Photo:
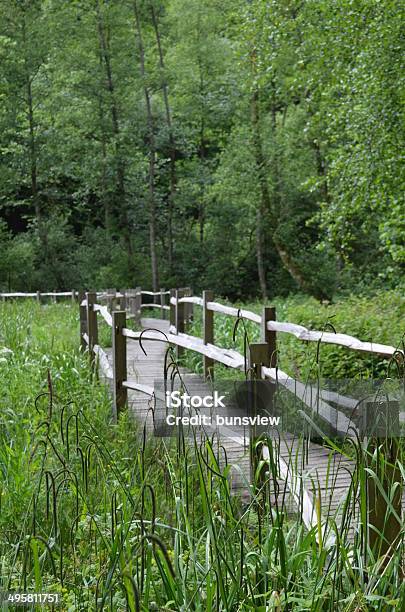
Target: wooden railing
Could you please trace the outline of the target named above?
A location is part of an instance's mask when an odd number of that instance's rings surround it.
[[[98,363],[106,376],[114,381],[114,414],[116,419],[127,402],[127,388],[134,389],[152,395],[154,388],[127,380],[126,359],[126,339],[139,341],[141,337],[145,340],[169,343],[176,346],[178,357],[186,349],[202,354],[204,377],[212,379],[214,375],[215,363],[220,363],[230,368],[242,370],[249,368],[259,378],[274,380],[291,391],[307,406],[317,411],[318,416],[330,424],[332,418],[338,433],[346,432],[353,424],[349,418],[329,405],[328,400],[345,407],[353,404],[353,400],[336,394],[332,398],[330,392],[316,390],[293,378],[277,367],[277,348],[278,334],[291,334],[301,341],[334,344],[351,350],[378,355],[383,358],[403,360],[404,356],[402,351],[392,346],[361,340],[349,335],[308,329],[301,325],[276,320],[276,312],[274,307],[263,307],[261,315],[244,309],[240,309],[214,301],[213,291],[204,290],[202,296],[192,296],[190,288],[173,289],[169,291],[162,289],[158,292],[147,291],[137,288],[118,292],[114,289],[83,294],[75,290],[67,292],[4,293],[0,294],[3,299],[30,297],[41,301],[41,297],[51,297],[55,302],[57,297],[69,297],[73,301],[78,298],[80,303],[80,335],[82,349],[89,351],[91,361],[98,359]],[[216,345],[214,335],[214,315],[228,316],[252,322],[260,326],[260,343],[250,343],[247,359],[238,351]],[[126,327],[127,318],[132,318],[139,322],[143,310],[148,308],[158,309],[163,320],[168,314],[170,323],[169,332],[165,334],[154,331],[138,332]],[[107,325],[112,328],[113,360],[110,366],[106,353],[98,343],[97,313],[101,315]],[[192,318],[194,307],[202,307],[203,332],[201,338],[186,333],[187,325]],[[143,302],[143,296],[154,301]]]
[[[75,290],[63,292],[42,292],[38,291],[34,292],[12,292],[0,293],[0,298],[4,301],[8,299],[25,298],[34,298],[40,303],[43,298],[52,298],[53,302],[56,302],[58,297],[65,298],[70,298],[73,302],[77,299],[79,292]]]
[[[317,414],[329,424],[332,416],[338,432],[346,432],[353,424],[342,412],[334,410],[325,400],[332,398],[328,392],[314,393],[312,388],[291,377],[277,367],[277,333],[288,333],[303,341],[334,344],[356,351],[375,354],[388,359],[403,359],[403,353],[395,347],[376,343],[362,341],[350,335],[311,330],[296,324],[277,321],[275,309],[271,307],[263,307],[262,315],[216,302],[211,291],[204,291],[202,297],[187,295],[189,289],[162,290],[157,293],[138,289],[116,292],[111,290],[100,293],[88,293],[81,303],[81,341],[83,348],[88,348],[93,362],[98,356],[100,366],[115,383],[114,412],[117,417],[127,401],[126,393],[120,389],[136,389],[152,395],[154,388],[128,381],[124,357],[117,353],[126,351],[126,339],[164,342],[177,346],[178,355],[186,348],[203,356],[205,378],[213,378],[215,362],[231,368],[242,370],[248,368],[255,372],[255,377],[277,381],[287,389],[294,390],[294,394],[312,409],[316,408]],[[214,332],[214,313],[251,321],[260,326],[261,334],[260,343],[250,343],[247,364],[244,356],[235,350],[215,345]],[[169,313],[169,333],[163,334],[159,331],[134,331],[126,327],[126,318],[131,317],[138,321],[144,308],[159,308],[163,319]],[[112,329],[113,363],[109,367],[107,357],[97,340],[97,312]],[[187,323],[191,320],[195,305],[203,309],[203,338],[185,334]],[[335,394],[332,402],[347,407],[349,399]],[[142,296],[159,298],[159,303],[143,303]],[[107,304],[96,303],[97,299]]]

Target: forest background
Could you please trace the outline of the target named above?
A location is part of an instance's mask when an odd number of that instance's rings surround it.
[[[401,161],[404,139],[404,4],[395,0],[308,0],[163,0],[0,0],[0,287],[3,291],[144,286],[150,288],[192,286],[195,293],[206,287],[232,300],[281,296],[300,291],[327,301],[342,293],[398,288],[405,260],[404,169]]]

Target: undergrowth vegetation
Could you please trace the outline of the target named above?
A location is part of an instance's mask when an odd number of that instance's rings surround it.
[[[307,531],[298,516],[286,516],[283,505],[270,505],[277,479],[277,462],[270,456],[266,479],[253,482],[251,502],[232,494],[228,476],[231,469],[215,442],[185,445],[181,439],[169,441],[144,436],[141,426],[124,414],[117,425],[112,425],[109,395],[89,367],[88,356],[78,350],[78,309],[68,305],[41,306],[29,301],[0,305],[0,348],[7,347],[0,359],[0,590],[60,592],[63,610],[221,611],[258,610],[399,610],[404,600],[401,533],[389,556],[382,557],[368,548],[364,529],[352,529],[364,515],[366,470],[360,445],[356,446],[357,463],[348,499],[338,526],[331,514],[322,526],[320,506],[317,527]],[[304,368],[305,355],[290,348],[281,349],[281,364],[293,351],[296,367]],[[306,305],[295,304],[295,314],[302,308],[302,320],[291,317],[294,322],[308,324]],[[278,305],[279,318],[289,318],[293,305],[287,302],[284,310]],[[396,332],[383,331],[377,339],[395,341]],[[371,464],[368,475],[378,483],[377,468]],[[323,315],[314,316],[313,323],[319,325]],[[215,331],[220,339],[220,317]]]

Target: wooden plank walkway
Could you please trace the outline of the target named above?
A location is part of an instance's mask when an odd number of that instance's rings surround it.
[[[350,484],[350,474],[353,470],[354,463],[323,447],[308,441],[300,441],[287,434],[279,437],[277,433],[273,447],[280,471],[277,495],[278,504],[282,500],[287,512],[294,513],[300,511],[307,515],[303,517],[308,528],[316,522],[314,514],[315,498],[321,491],[321,507],[323,512],[333,516],[338,516]],[[142,342],[146,356],[137,341],[128,341],[127,346],[127,370],[128,380],[152,387],[155,381],[163,380],[165,355],[167,347],[166,343],[146,340]],[[221,443],[226,451],[228,463],[232,465],[231,476],[233,492],[242,496],[246,501],[249,497],[250,468],[248,438],[239,436],[231,437],[223,436]],[[153,421],[150,397],[141,391],[128,390],[128,408],[137,420],[153,435]],[[210,393],[210,386],[195,374],[182,369],[181,373],[186,386],[191,385],[193,392]],[[163,332],[168,332],[169,322],[154,318],[143,318],[140,323],[143,329],[157,329]],[[111,364],[111,348],[106,351]],[[276,501],[276,491],[271,496]],[[303,497],[305,509],[301,506]]]

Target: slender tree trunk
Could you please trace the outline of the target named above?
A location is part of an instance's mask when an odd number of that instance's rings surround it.
[[[102,166],[101,171],[101,202],[103,207],[104,217],[104,225],[108,236],[111,237],[113,233],[113,225],[111,203],[108,195],[107,176],[107,140],[104,128],[104,123],[105,119],[102,105],[102,101],[99,97],[98,101],[99,119],[101,134],[101,162]]]
[[[46,230],[44,226],[41,204],[38,191],[38,173],[37,146],[35,130],[34,103],[33,104],[32,82],[28,67],[26,31],[25,20],[23,17],[22,27],[23,41],[25,52],[25,70],[26,98],[29,128],[29,145],[30,173],[31,193],[37,225],[39,238],[42,250],[42,257],[45,262],[47,260],[48,244]]]
[[[171,274],[173,265],[173,216],[175,204],[175,198],[177,187],[176,156],[176,145],[172,126],[171,111],[169,102],[168,85],[165,73],[165,66],[158,21],[154,7],[151,4],[151,13],[153,26],[155,34],[159,57],[159,64],[161,72],[161,84],[165,109],[166,120],[169,137],[170,176],[170,189],[168,201],[168,225],[167,229],[168,241],[168,263],[169,271]]]
[[[203,243],[204,239],[205,212],[204,207],[205,181],[204,182],[205,172],[206,144],[205,139],[205,115],[204,94],[205,88],[203,70],[200,56],[198,61],[200,77],[200,84],[199,91],[201,103],[201,114],[200,137],[200,157],[202,177],[201,195],[199,205],[199,225],[200,243]]]
[[[140,20],[137,2],[134,0],[133,4],[135,19],[139,52],[140,56],[140,72],[143,83],[144,94],[147,113],[148,129],[149,151],[149,227],[150,249],[152,276],[153,291],[157,292],[159,288],[159,275],[156,242],[156,208],[155,185],[156,149],[154,130],[154,121],[152,111],[150,94],[146,81],[145,56],[143,40]]]
[[[271,207],[270,197],[264,165],[264,159],[261,136],[260,125],[259,94],[257,87],[252,94],[251,103],[251,117],[254,149],[255,161],[259,179],[260,195],[260,199],[256,215],[256,253],[259,281],[262,297],[264,301],[267,299],[267,291],[266,272],[264,260],[264,221]]]
[[[29,77],[27,77],[27,100],[28,108],[29,132],[30,169],[31,191],[34,204],[35,215],[38,227],[39,234],[41,241],[44,235],[42,228],[43,224],[41,207],[38,195],[37,170],[37,154],[36,149],[35,128],[32,93],[31,81]]]
[[[119,221],[118,225],[123,237],[127,253],[128,262],[128,266],[131,276],[134,274],[133,252],[127,210],[125,182],[125,174],[124,159],[121,151],[120,138],[120,127],[118,107],[116,101],[114,80],[112,70],[110,52],[105,30],[105,26],[102,14],[100,10],[99,0],[97,0],[96,5],[98,35],[99,35],[100,54],[106,77],[106,86],[109,96],[111,118],[114,137],[117,182],[116,187],[116,210],[118,214]]]

